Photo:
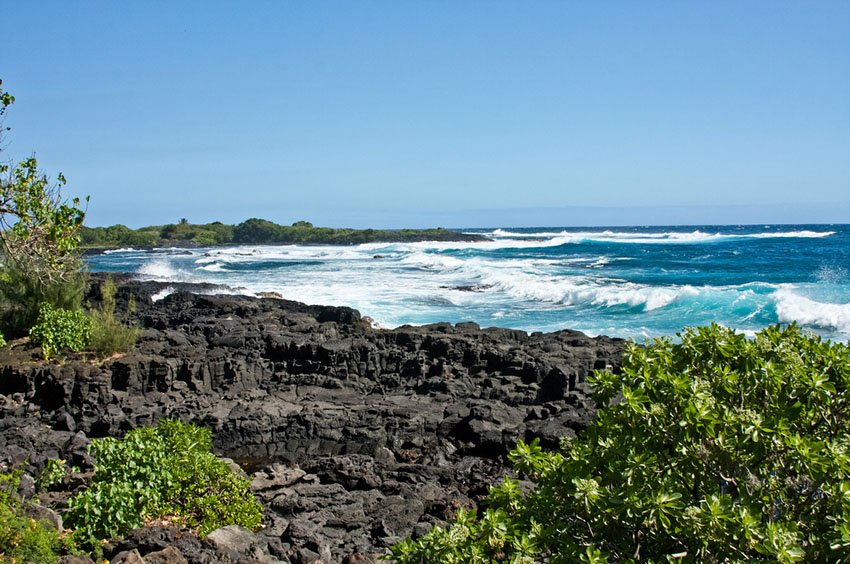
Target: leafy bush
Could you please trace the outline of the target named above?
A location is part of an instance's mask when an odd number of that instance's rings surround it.
[[[79,308],[85,288],[85,278],[79,252],[79,238],[85,212],[80,199],[64,197],[61,192],[66,180],[60,172],[54,184],[40,169],[36,159],[30,156],[13,167],[9,164],[0,163],[0,277],[0,323],[5,334],[14,337],[23,336],[37,320],[41,303],[46,302],[58,308],[74,309]],[[0,88],[0,117],[15,100],[14,96]],[[0,127],[0,138],[7,128]]]
[[[36,484],[41,491],[45,491],[54,485],[60,483],[68,472],[65,459],[48,459],[43,470],[36,480]]]
[[[21,563],[53,563],[58,561],[58,554],[63,544],[57,529],[48,522],[37,521],[25,515],[24,504],[16,493],[20,475],[16,473],[6,474],[0,472],[0,562]]]
[[[592,562],[684,559],[715,562],[748,560],[829,562],[850,561],[850,353],[847,346],[802,334],[797,326],[766,328],[751,340],[717,325],[683,332],[679,345],[661,338],[644,347],[630,346],[619,374],[597,372],[592,382],[599,401],[610,406],[599,410],[594,422],[578,440],[564,440],[560,452],[544,452],[536,442],[519,444],[510,456],[519,471],[535,479],[537,486],[526,495],[510,477],[492,489],[482,518],[463,513],[447,528],[436,528],[418,540],[406,540],[391,548],[392,556],[402,563],[438,561],[442,562],[527,561],[548,555],[551,562]]]
[[[82,310],[68,310],[54,307],[48,303],[44,303],[35,326],[30,331],[30,338],[36,344],[41,346],[45,360],[49,359],[56,353],[66,349],[74,351],[83,351],[90,340],[91,322]]]
[[[208,430],[174,420],[165,420],[155,428],[145,427],[131,431],[123,439],[105,438],[92,441],[90,448],[95,460],[95,472],[90,487],[71,499],[68,523],[76,529],[74,534],[78,541],[88,546],[95,546],[99,540],[122,534],[142,525],[149,518],[170,517],[187,526],[197,528],[202,536],[227,524],[236,524],[255,530],[262,521],[262,508],[250,492],[250,482],[236,475],[223,461],[211,454],[211,437]]]
[[[5,347],[7,343],[4,336],[1,331],[0,333],[0,347]]]
[[[87,283],[87,275],[82,269],[82,263],[78,265],[79,270],[75,273],[66,273],[64,277],[53,280],[45,280],[33,274],[33,270],[12,262],[6,262],[0,272],[0,326],[5,334],[13,337],[24,336],[37,321],[43,303],[48,303],[55,308],[75,310],[80,308]]]
[[[104,357],[116,353],[128,351],[135,343],[138,337],[138,329],[127,325],[126,321],[119,320],[115,315],[116,301],[115,303],[116,286],[109,276],[101,286],[102,301],[99,308],[91,311],[89,315],[91,322],[90,348],[99,356]],[[128,315],[134,309],[135,303],[131,301],[128,307]]]

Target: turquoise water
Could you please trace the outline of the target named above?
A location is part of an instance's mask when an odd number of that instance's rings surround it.
[[[132,272],[142,280],[211,282],[230,286],[237,293],[277,292],[284,297],[309,303],[352,306],[385,327],[441,321],[475,321],[484,326],[504,326],[532,331],[570,328],[596,334],[638,338],[674,334],[686,326],[716,322],[750,333],[775,322],[794,322],[831,339],[850,340],[850,225],[763,225],[755,226],[469,229],[493,239],[482,243],[369,244],[354,246],[248,246],[190,249],[120,250],[87,258],[93,271]]]

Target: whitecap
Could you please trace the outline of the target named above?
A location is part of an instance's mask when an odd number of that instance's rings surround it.
[[[198,267],[199,270],[203,270],[209,272],[226,272],[225,266],[220,263],[214,261],[213,263],[204,265]]]
[[[137,277],[141,279],[152,280],[160,280],[173,281],[181,278],[178,272],[167,260],[153,260],[142,265],[137,271]]]
[[[748,235],[748,236],[756,238],[819,238],[828,237],[836,233],[833,231],[825,231],[823,232],[807,230],[803,230],[801,231],[777,232],[760,233]]]
[[[819,302],[798,294],[790,287],[783,287],[776,291],[774,295],[776,311],[779,321],[788,323],[796,322],[802,325],[834,330],[850,334],[850,303],[843,304],[837,303],[827,303]]]
[[[151,295],[151,299],[153,302],[157,302],[172,294],[176,291],[173,287],[169,286]]]

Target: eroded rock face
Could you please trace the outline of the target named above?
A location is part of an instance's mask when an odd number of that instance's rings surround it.
[[[606,337],[590,338],[573,330],[544,334],[501,329],[481,329],[474,323],[375,330],[351,308],[310,306],[285,300],[175,293],[154,304],[148,298],[162,285],[124,282],[119,289],[119,304],[133,296],[138,306],[136,317],[143,330],[136,348],[125,356],[97,365],[80,361],[48,365],[34,361],[34,353],[20,348],[0,353],[0,462],[21,464],[34,475],[49,457],[65,456],[84,469],[91,464],[84,447],[90,438],[119,434],[165,417],[175,417],[212,429],[217,453],[237,460],[253,477],[254,492],[267,508],[266,525],[253,545],[238,531],[220,535],[223,539],[241,539],[250,550],[284,562],[368,562],[401,537],[419,534],[448,517],[457,506],[473,504],[504,471],[504,454],[519,439],[539,438],[549,448],[586,425],[596,409],[584,383],[594,369],[618,366],[624,342]],[[190,562],[208,561],[210,549],[223,558],[224,550],[203,540],[195,553],[184,546],[183,556]],[[123,543],[122,552],[146,554],[146,546]],[[161,551],[173,543],[158,544],[147,552]]]

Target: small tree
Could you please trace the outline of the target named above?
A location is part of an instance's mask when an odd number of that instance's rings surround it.
[[[86,215],[79,198],[65,198],[60,192],[66,181],[61,172],[54,184],[39,170],[36,158],[30,157],[16,165],[0,164],[0,252],[2,256],[3,270],[0,279],[0,294],[5,300],[6,329],[13,333],[21,333],[35,321],[40,303],[46,302],[61,308],[74,309],[80,306],[84,289],[84,280],[79,252],[79,233]],[[0,103],[4,111],[14,101],[14,97],[0,89]]]
[[[85,215],[79,198],[68,199],[61,196],[61,189],[66,183],[65,177],[60,173],[55,184],[51,184],[49,178],[38,170],[37,160],[32,156],[11,169],[10,165],[0,165],[0,174],[9,175],[0,181],[0,242],[6,260],[35,269],[35,274],[46,282],[59,280],[79,270],[79,234]]]

